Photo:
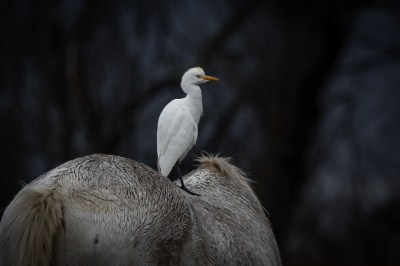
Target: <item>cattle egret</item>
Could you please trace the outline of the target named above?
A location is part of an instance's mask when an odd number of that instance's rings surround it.
[[[190,191],[185,187],[179,167],[179,165],[186,155],[196,142],[198,135],[198,131],[197,126],[203,113],[201,88],[197,85],[210,81],[218,81],[219,79],[214,77],[206,76],[202,68],[198,67],[194,67],[185,72],[182,77],[181,86],[182,90],[188,95],[185,98],[173,100],[164,108],[158,120],[157,141],[158,169],[163,176],[167,177],[175,164],[180,178],[182,189],[193,195],[199,195]]]

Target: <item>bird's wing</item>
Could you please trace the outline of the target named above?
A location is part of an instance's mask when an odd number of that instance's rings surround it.
[[[162,112],[158,121],[157,140],[157,148],[159,169],[164,176],[167,176],[176,162],[182,155],[187,153],[194,144],[197,139],[197,126],[189,110],[182,100],[174,100],[167,105]]]
[[[179,121],[179,116],[177,115],[182,104],[179,100],[173,100],[165,107],[161,113],[158,121],[157,138],[157,153],[159,158],[163,153],[165,153],[167,145],[171,139]]]

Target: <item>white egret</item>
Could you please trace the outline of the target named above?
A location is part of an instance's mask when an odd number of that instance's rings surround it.
[[[191,194],[199,195],[190,191],[185,187],[179,167],[179,163],[183,160],[188,152],[196,142],[198,134],[197,126],[203,113],[201,88],[197,85],[210,81],[218,81],[219,79],[214,77],[206,76],[202,68],[198,67],[194,67],[185,72],[182,77],[181,86],[182,90],[188,95],[185,98],[173,100],[164,108],[158,120],[157,141],[158,169],[162,175],[167,177],[175,164],[181,181],[181,188]]]

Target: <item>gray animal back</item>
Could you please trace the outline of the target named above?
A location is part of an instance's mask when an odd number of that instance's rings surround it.
[[[259,201],[237,168],[231,165],[223,158],[205,158],[202,166],[184,177],[186,186],[193,191],[198,192],[201,196],[190,195],[156,171],[140,163],[117,156],[94,154],[68,162],[39,177],[22,189],[6,210],[0,225],[0,266],[11,265],[18,255],[8,248],[9,244],[18,248],[20,254],[27,254],[19,265],[172,265],[280,265],[279,251],[269,222]],[[19,240],[26,236],[42,250],[42,255]],[[54,246],[43,246],[36,239],[45,239]],[[51,222],[53,230],[43,230]],[[14,221],[22,221],[21,226],[14,226]],[[39,216],[40,223],[33,225]]]
[[[167,179],[145,165],[121,157],[105,155],[93,155],[72,161],[65,165],[67,169],[58,178],[60,191],[64,196],[64,215],[65,232],[59,234],[56,244],[56,265],[180,265],[182,247],[189,230],[190,212],[189,206],[182,196],[180,190]]]

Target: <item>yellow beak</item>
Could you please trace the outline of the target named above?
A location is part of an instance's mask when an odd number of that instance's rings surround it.
[[[205,76],[201,77],[202,79],[212,81],[219,81],[219,79],[214,77],[208,76]]]

